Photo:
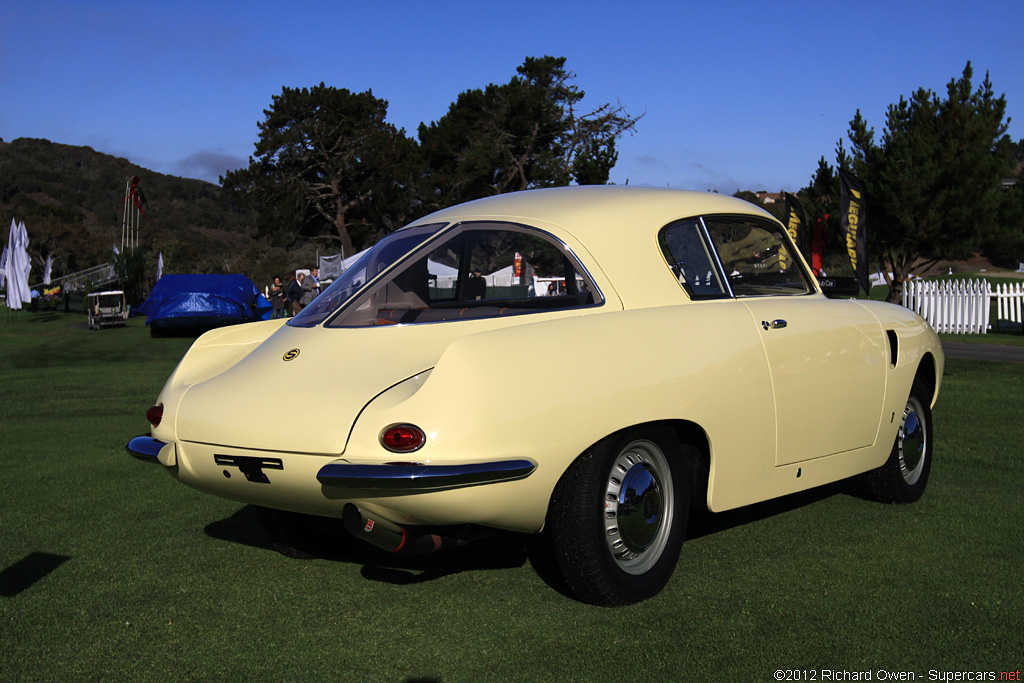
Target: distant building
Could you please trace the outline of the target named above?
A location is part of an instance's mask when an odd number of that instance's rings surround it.
[[[758,192],[757,191],[756,196],[759,202],[763,204],[772,204],[782,199],[784,194],[780,193]]]

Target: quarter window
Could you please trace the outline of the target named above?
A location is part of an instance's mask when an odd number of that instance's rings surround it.
[[[662,250],[676,278],[692,298],[714,298],[728,295],[719,270],[714,263],[714,259],[702,234],[702,227],[699,218],[676,223],[663,230],[660,236]]]

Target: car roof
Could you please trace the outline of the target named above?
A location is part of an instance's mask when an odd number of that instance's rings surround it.
[[[658,244],[658,234],[663,227],[678,220],[704,215],[748,215],[775,220],[769,213],[744,200],[714,193],[647,187],[605,186],[575,186],[531,190],[503,194],[473,201],[442,210],[418,220],[415,224],[477,220],[516,222],[548,230],[559,237],[569,234],[587,250],[606,275],[626,308],[636,308],[676,304],[687,299],[665,263]],[[594,264],[584,263],[590,269]]]

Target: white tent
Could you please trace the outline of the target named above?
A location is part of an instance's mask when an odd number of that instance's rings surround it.
[[[457,277],[459,273],[458,269],[438,263],[428,259],[427,266],[428,264],[428,273],[440,277]]]
[[[341,261],[341,272],[343,273],[351,267],[364,255],[370,250],[366,249],[346,258]]]
[[[0,256],[0,288],[4,287],[6,280],[6,267],[8,259],[8,247],[6,243]]]
[[[43,285],[50,285],[51,283],[52,259],[52,255],[48,255],[44,268],[43,275]]]
[[[18,224],[12,219],[8,243],[8,256],[5,266],[5,276],[7,283],[7,307],[18,311],[23,305],[31,301],[31,292],[28,286],[28,282],[31,266],[27,251],[29,242],[26,229],[23,222]]]
[[[162,252],[158,253],[157,271],[157,275],[156,279],[158,280],[162,277],[162,273],[164,265],[162,256]]]

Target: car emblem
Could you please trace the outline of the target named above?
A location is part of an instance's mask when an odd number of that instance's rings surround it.
[[[283,360],[287,362],[292,360],[299,356],[300,352],[299,348],[293,348],[285,353],[283,356]]]

